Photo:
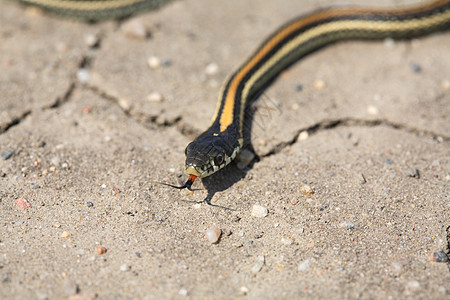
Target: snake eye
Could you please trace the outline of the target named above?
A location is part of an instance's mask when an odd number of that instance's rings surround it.
[[[214,158],[214,163],[216,166],[220,166],[223,162],[223,155],[220,154],[218,155]]]

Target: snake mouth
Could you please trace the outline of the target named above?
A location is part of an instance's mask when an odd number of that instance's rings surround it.
[[[197,177],[202,178],[203,176],[204,175],[195,168],[196,167],[191,166],[187,166],[186,169],[186,173],[190,175],[193,175]]]

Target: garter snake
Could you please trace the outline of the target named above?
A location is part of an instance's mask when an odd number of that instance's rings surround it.
[[[402,39],[411,38],[427,34],[434,31],[450,29],[450,0],[439,0],[405,8],[379,9],[352,7],[345,7],[322,9],[299,17],[284,25],[267,38],[245,62],[233,73],[226,80],[222,86],[217,105],[210,127],[187,146],[185,152],[186,156],[185,169],[189,176],[185,184],[176,188],[186,188],[190,189],[195,179],[209,176],[230,163],[243,147],[243,133],[244,111],[249,100],[256,96],[283,70],[304,56],[328,44],[343,40],[358,39],[383,39],[387,38]]]
[[[122,18],[141,12],[145,10],[154,9],[171,0],[15,0],[15,1],[40,8],[44,10],[58,15],[92,21],[95,21],[107,19]]]
[[[341,7],[321,9],[299,17],[285,24],[269,36],[240,67],[226,79],[220,91],[217,106],[210,127],[187,146],[185,152],[186,156],[185,167],[189,176],[184,186],[169,186],[190,189],[195,179],[209,176],[229,164],[237,155],[243,146],[243,133],[244,111],[249,101],[261,93],[279,73],[301,58],[314,51],[329,44],[344,40],[359,39],[407,39],[450,28],[450,0],[436,0],[408,7],[387,9],[352,7]],[[145,8],[154,8],[168,0],[15,0],[37,6],[56,13],[87,19],[97,19],[126,16]]]

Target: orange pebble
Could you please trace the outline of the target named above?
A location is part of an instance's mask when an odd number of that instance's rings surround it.
[[[107,251],[108,250],[104,247],[100,245],[96,248],[98,254],[100,255],[106,253]]]
[[[16,205],[20,208],[25,210],[29,208],[30,206],[31,208],[31,205],[26,199],[22,198],[18,198],[15,203],[16,203]]]

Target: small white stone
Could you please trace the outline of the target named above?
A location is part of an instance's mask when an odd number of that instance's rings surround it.
[[[81,83],[84,84],[88,82],[90,78],[90,74],[89,70],[83,68],[78,70],[76,76],[77,76],[77,80]]]
[[[149,33],[141,19],[130,19],[129,21],[125,22],[121,25],[121,31],[126,37],[130,38],[141,39],[145,39],[148,37]]]
[[[215,63],[211,63],[207,65],[205,69],[205,73],[208,75],[213,75],[217,73],[219,68],[217,64]]]
[[[56,156],[52,158],[51,161],[52,165],[58,166],[60,162],[60,158]]]
[[[304,195],[311,195],[315,193],[314,189],[311,187],[307,185],[303,185],[305,186],[300,187],[300,192]]]
[[[179,290],[179,295],[183,296],[187,296],[188,295],[188,291],[185,289],[183,288]]]
[[[123,271],[127,271],[131,269],[131,268],[132,267],[127,264],[123,264],[120,266],[120,270]]]
[[[239,290],[240,294],[245,295],[247,295],[249,293],[249,289],[245,286],[241,286]]]
[[[93,47],[97,45],[99,41],[99,37],[94,34],[90,34],[86,36],[85,37],[85,44],[89,47]]]
[[[101,186],[103,189],[106,188],[106,184],[102,184]]]
[[[420,284],[419,282],[415,280],[412,280],[407,282],[405,287],[406,291],[411,292],[416,292],[420,290]]]
[[[119,106],[126,111],[129,111],[131,107],[131,105],[129,101],[123,98],[120,98],[118,101]]]
[[[367,110],[368,114],[373,115],[378,115],[379,113],[379,112],[378,108],[372,105],[369,105],[367,108]]]
[[[310,260],[309,258],[307,259],[301,263],[299,264],[298,269],[299,271],[303,271],[307,270],[310,266]]]
[[[267,208],[257,204],[253,205],[251,214],[252,216],[260,218],[265,217],[268,215],[268,210]]]
[[[265,263],[265,259],[264,255],[258,255],[257,258],[257,262],[253,265],[251,270],[253,273],[257,273],[261,270]]]
[[[298,141],[303,141],[309,138],[309,133],[307,131],[303,131],[299,134],[298,139]]]
[[[206,230],[205,234],[207,238],[210,243],[217,243],[222,232],[221,231],[217,226],[213,225],[208,229]]]
[[[159,93],[157,92],[153,92],[151,93],[147,96],[147,100],[150,102],[156,102],[156,103],[164,101],[163,100],[163,96]]]
[[[151,56],[150,58],[149,56],[148,62],[147,60],[149,66],[151,67],[149,68],[155,69],[160,67],[161,65],[161,60],[160,58],[155,56]]]
[[[319,80],[315,80],[314,83],[314,87],[319,90],[324,88],[325,86],[325,82],[323,80],[317,79]]]

